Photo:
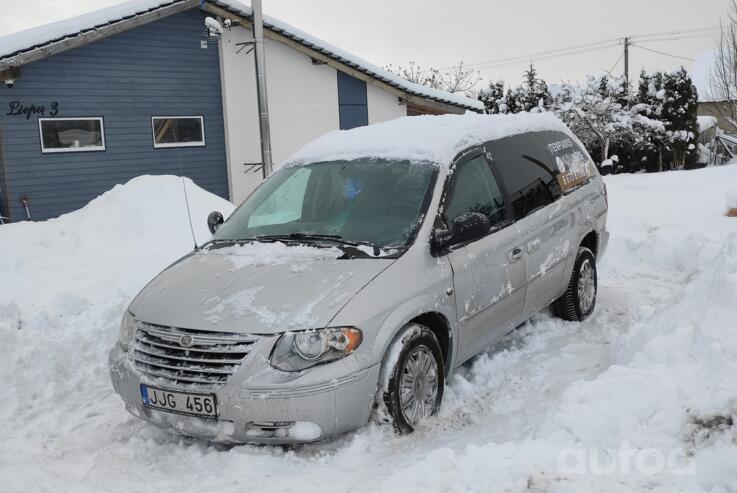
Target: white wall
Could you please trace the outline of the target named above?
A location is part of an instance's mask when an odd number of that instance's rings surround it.
[[[325,133],[339,127],[339,121],[336,70],[326,65],[313,65],[310,58],[291,48],[278,42],[265,39],[267,88],[273,160],[276,166],[303,145]],[[225,120],[231,200],[238,205],[261,181],[261,172],[247,172],[243,162],[257,163],[261,161],[256,87],[253,53],[245,54],[245,49],[238,54],[236,43],[252,40],[252,32],[242,27],[235,27],[230,31],[226,31],[221,39],[221,75],[223,82],[224,116]]]
[[[265,39],[267,85],[273,161],[276,167],[302,146],[329,131],[340,129],[336,70],[326,65],[314,65],[309,57],[288,46],[272,40]],[[230,194],[231,200],[238,205],[261,181],[261,171],[249,172],[243,163],[261,163],[256,85],[253,53],[235,53],[240,48],[235,44],[253,39],[251,31],[239,26],[225,31],[220,41],[221,70]],[[406,106],[398,104],[398,97],[367,83],[368,116],[370,124],[392,119],[406,115]]]
[[[372,124],[394,119],[407,115],[407,105],[399,104],[397,96],[371,84],[367,84],[367,97],[369,124]]]

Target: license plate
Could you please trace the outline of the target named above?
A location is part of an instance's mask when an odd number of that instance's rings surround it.
[[[216,398],[214,394],[180,392],[151,387],[141,383],[140,388],[142,399],[144,406],[155,409],[175,413],[196,416],[213,418],[217,417]]]

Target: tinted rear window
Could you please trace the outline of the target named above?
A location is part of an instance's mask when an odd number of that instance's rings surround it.
[[[545,134],[555,132],[544,132],[519,135],[491,142],[486,145],[487,150],[491,153],[494,167],[509,194],[515,219],[523,218],[532,212],[551,203],[559,197],[561,193],[557,177],[558,170],[545,146]]]

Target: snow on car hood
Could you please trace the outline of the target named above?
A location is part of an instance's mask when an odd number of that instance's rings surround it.
[[[363,287],[394,261],[386,259],[340,259],[344,253],[336,248],[322,248],[300,245],[289,246],[281,243],[254,243],[243,245],[197,251],[185,257],[165,270],[143,289],[132,303],[130,309],[137,319],[149,323],[182,328],[243,333],[276,333],[285,331],[324,327],[345,304]]]

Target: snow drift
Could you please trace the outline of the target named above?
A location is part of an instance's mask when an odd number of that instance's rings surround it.
[[[173,176],[142,176],[116,187],[92,201],[82,209],[45,222],[28,222],[5,225],[0,230],[0,277],[12,284],[13,288],[0,290],[0,305],[11,303],[27,306],[59,308],[59,298],[78,297],[90,301],[107,300],[111,289],[116,289],[128,296],[131,290],[139,289],[164,267],[192,249],[194,245],[185,200],[184,185],[187,191],[195,236],[199,245],[210,238],[206,222],[209,212],[219,210],[227,217],[234,208],[232,204],[199,188],[189,179],[182,180]]]
[[[52,221],[0,227],[0,342],[0,483],[5,491],[279,491],[546,491],[557,492],[686,491],[727,492],[737,490],[737,219],[724,216],[724,201],[737,189],[737,165],[693,171],[608,177],[611,243],[600,269],[599,300],[593,317],[582,324],[564,323],[543,313],[522,327],[500,348],[491,349],[452,374],[440,415],[411,436],[397,437],[388,428],[371,425],[331,442],[292,449],[247,446],[223,447],[170,435],[128,415],[109,385],[105,357],[117,335],[119,319],[129,300],[155,273],[192,248],[179,181],[168,177],[137,179],[102,196],[84,209]],[[226,203],[188,185],[200,242],[207,236],[204,217],[214,208],[228,213]]]

